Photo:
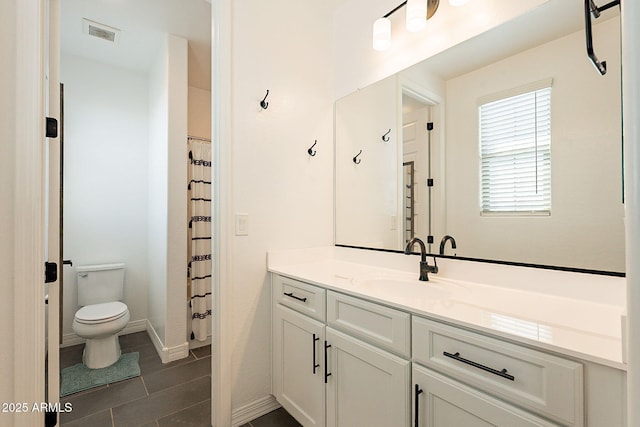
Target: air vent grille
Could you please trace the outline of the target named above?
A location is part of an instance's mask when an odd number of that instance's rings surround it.
[[[91,35],[108,41],[113,42],[115,41],[115,32],[108,31],[98,27],[91,25],[89,25],[89,35]]]
[[[84,32],[89,35],[112,43],[116,43],[120,30],[106,25],[89,20],[84,17],[83,24]]]

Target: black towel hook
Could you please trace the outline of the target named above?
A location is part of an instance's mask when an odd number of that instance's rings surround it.
[[[316,150],[313,150],[317,143],[317,138],[314,143],[307,151],[309,155],[313,157],[314,156],[316,155]]]
[[[355,164],[359,164],[361,163],[361,159],[358,158],[362,152],[362,150],[361,149],[357,155],[353,157],[353,161]]]
[[[390,138],[389,136],[388,136],[391,131],[391,129],[389,129],[382,137],[382,141],[387,142],[389,142]]]
[[[267,109],[269,104],[266,100],[269,94],[269,90],[267,90],[266,93],[265,97],[260,101],[260,105],[263,109]]]

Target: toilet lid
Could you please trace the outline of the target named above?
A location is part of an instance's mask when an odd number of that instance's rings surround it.
[[[75,319],[81,323],[94,323],[108,321],[117,319],[125,315],[128,310],[127,305],[119,301],[105,303],[95,304],[82,307],[75,315]]]

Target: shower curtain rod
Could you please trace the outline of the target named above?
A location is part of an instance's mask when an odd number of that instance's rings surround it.
[[[210,143],[212,139],[200,137],[188,135],[188,139],[191,139],[206,142]]]

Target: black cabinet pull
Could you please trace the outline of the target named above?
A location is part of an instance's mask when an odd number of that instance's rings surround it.
[[[422,388],[421,390],[418,384],[415,384],[414,408],[415,414],[414,419],[414,423],[415,427],[419,427],[419,395],[423,393],[423,392]]]
[[[449,353],[445,351],[443,354],[445,356],[461,362],[472,366],[491,373],[506,379],[513,381],[515,380],[515,377],[507,373],[507,369],[497,370],[478,363],[461,357],[459,352],[454,353],[456,354]]]
[[[284,293],[284,295],[294,299],[298,300],[302,302],[306,302],[307,300],[307,298],[305,297],[300,298],[302,297],[295,296],[292,292],[290,293]]]
[[[328,344],[326,340],[324,342],[324,374],[325,376],[324,381],[325,385],[328,381],[328,377],[332,375],[332,374],[328,372],[328,359],[327,361],[328,353],[327,349],[331,347],[332,346]]]
[[[319,341],[320,338],[315,335],[317,334],[313,334],[313,372],[314,376],[316,374],[316,370],[320,365],[316,363],[316,342]]]

